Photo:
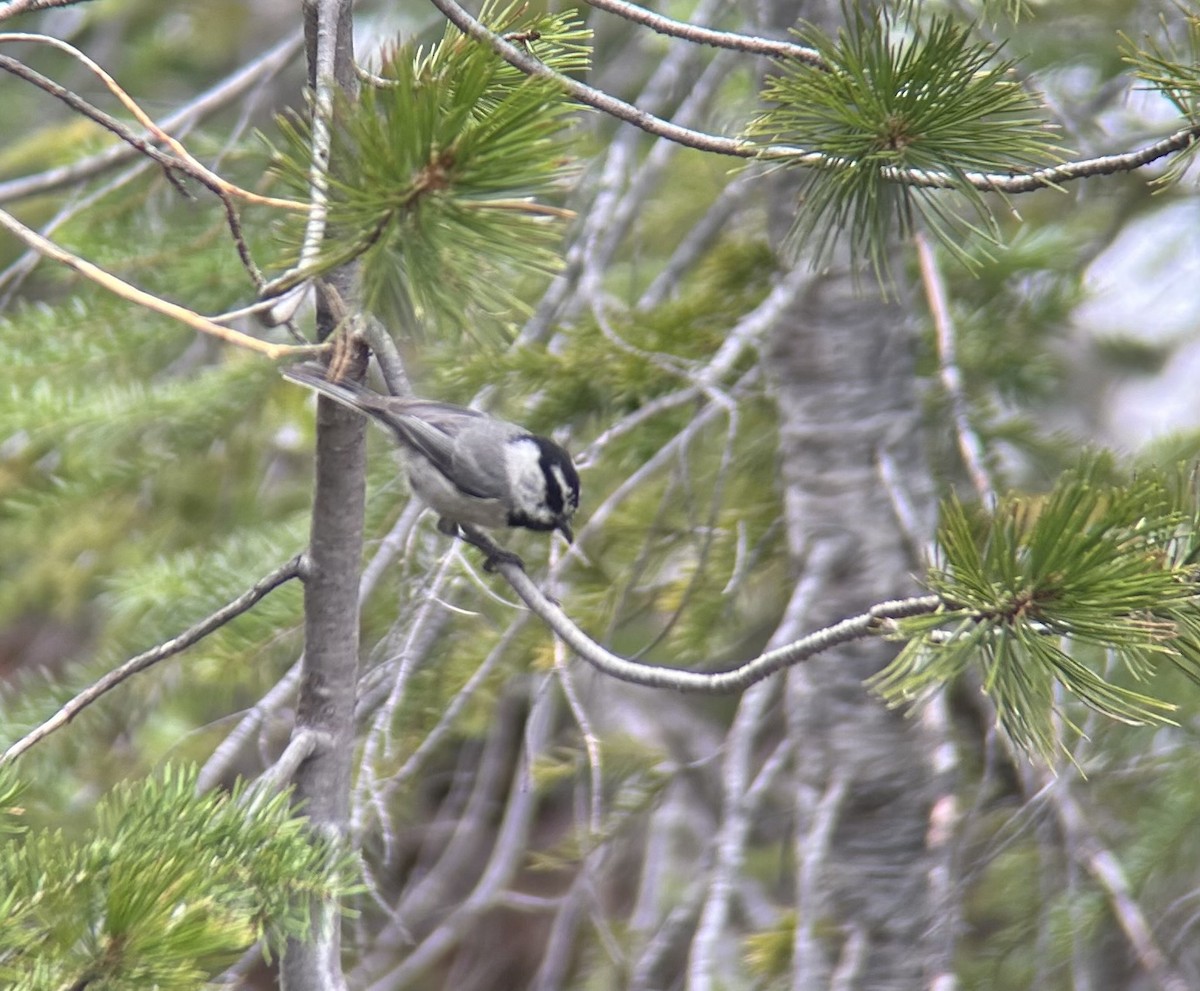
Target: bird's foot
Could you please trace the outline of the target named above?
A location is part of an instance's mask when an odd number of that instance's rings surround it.
[[[441,518],[438,524],[439,530],[450,535],[456,535],[485,554],[484,570],[489,573],[495,573],[502,564],[514,565],[524,571],[526,566],[520,556],[501,547],[487,535],[475,527],[457,524]]]

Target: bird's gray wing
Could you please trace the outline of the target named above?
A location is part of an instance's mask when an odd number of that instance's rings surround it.
[[[405,400],[401,414],[392,418],[395,428],[405,442],[428,459],[467,494],[484,499],[505,499],[508,483],[505,446],[506,441],[525,432],[520,428],[478,411],[430,400]]]
[[[488,417],[476,423],[466,425],[457,438],[454,465],[454,476],[460,486],[486,498],[499,500],[507,505],[512,503],[508,463],[508,442],[527,433],[523,429],[507,422]]]
[[[392,430],[401,444],[422,455],[467,494],[484,499],[504,499],[507,474],[504,458],[503,441],[523,433],[521,429],[480,411],[434,400],[412,399],[381,395],[353,381],[329,382],[321,367],[303,364],[284,370],[284,377],[322,393],[347,406],[369,415]]]

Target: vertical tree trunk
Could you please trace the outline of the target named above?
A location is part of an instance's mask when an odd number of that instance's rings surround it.
[[[321,396],[317,408],[316,473],[305,599],[305,641],[295,734],[310,734],[312,755],[299,766],[295,778],[295,796],[316,831],[337,839],[346,834],[354,741],[353,715],[358,671],[359,637],[358,580],[362,551],[365,487],[365,418]],[[346,987],[341,965],[340,912],[336,904],[314,904],[313,941],[289,941],[282,963],[283,986],[290,991],[339,991]],[[350,0],[318,0],[304,4],[310,87],[315,87],[319,77],[329,77],[344,90],[354,88]],[[331,311],[326,297],[318,292],[317,335],[323,341],[335,331],[339,315]],[[353,271],[341,270],[328,277],[328,283],[349,306],[356,305]]]
[[[858,286],[845,269],[815,276],[798,303],[775,327],[766,358],[780,410],[780,454],[790,552],[806,581],[817,585],[804,625],[817,628],[885,599],[913,594],[914,549],[932,538],[931,482],[923,454],[913,370],[911,319],[903,306],[883,300],[866,278]],[[832,986],[902,991],[921,987],[930,962],[922,944],[931,923],[926,842],[931,795],[928,747],[919,723],[886,708],[862,684],[895,654],[890,644],[874,639],[826,654],[789,674],[786,709],[802,801],[795,839],[798,913],[793,986],[804,991]]]

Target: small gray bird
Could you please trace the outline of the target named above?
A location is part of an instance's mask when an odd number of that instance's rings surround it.
[[[521,527],[537,531],[559,530],[570,543],[574,537],[569,522],[579,505],[580,485],[578,473],[567,451],[553,441],[484,412],[437,401],[397,397],[377,393],[353,381],[327,381],[322,367],[306,364],[283,370],[283,376],[368,416],[388,428],[401,447],[412,491],[441,517],[438,528],[453,535],[462,524],[490,528]]]

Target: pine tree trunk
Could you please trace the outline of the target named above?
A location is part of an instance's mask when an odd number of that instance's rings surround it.
[[[776,326],[766,355],[780,412],[780,455],[790,553],[810,591],[804,627],[819,628],[880,601],[914,593],[915,544],[923,547],[931,537],[932,496],[920,433],[912,353],[912,321],[905,306],[883,301],[866,278],[856,287],[846,270],[815,276],[798,302]],[[789,673],[785,706],[801,798],[795,838],[797,915],[793,987],[805,991],[832,986],[903,991],[921,987],[933,964],[923,946],[931,921],[926,842],[931,801],[930,746],[918,722],[885,707],[862,683],[889,660],[896,648],[880,639],[826,653]]]
[[[316,832],[337,839],[347,834],[354,738],[354,712],[358,675],[359,631],[358,581],[362,555],[366,470],[365,420],[323,396],[318,401],[314,499],[305,593],[305,642],[294,739],[308,733],[313,754],[300,765],[295,776],[295,797]],[[336,904],[314,903],[313,941],[289,940],[281,964],[282,985],[289,991],[342,991],[346,986],[341,959],[341,910]],[[310,88],[329,71],[328,62],[332,56],[332,77],[345,90],[355,87],[350,0],[315,0],[304,5]],[[320,340],[327,340],[338,326],[340,314],[333,312],[325,295],[317,293],[317,333]],[[329,275],[327,282],[347,305],[355,305],[353,272],[343,268]]]

